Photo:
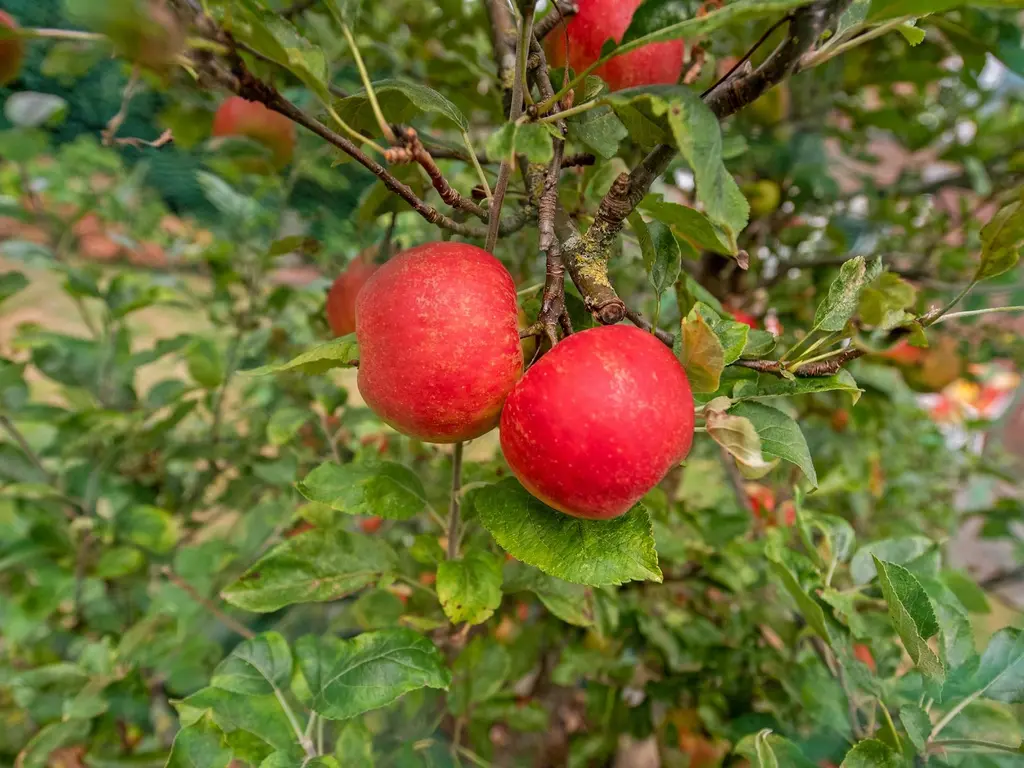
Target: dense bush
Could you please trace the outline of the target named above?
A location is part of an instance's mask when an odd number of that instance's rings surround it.
[[[1014,270],[1024,241],[1022,33],[1013,1],[980,9],[942,0],[646,0],[606,59],[656,41],[685,40],[682,83],[612,91],[594,74],[549,68],[537,33],[573,46],[572,3],[413,1],[67,0],[65,29],[21,27],[30,65],[72,83],[114,53],[120,105],[100,135],[55,142],[68,102],[12,83],[0,139],[0,435],[0,763],[21,766],[453,766],[1008,766],[1021,764],[1024,645],[1019,616],[951,562],[950,539],[968,516],[982,519],[981,535],[1019,548],[1020,482],[991,422],[1008,404],[1024,352],[1014,318],[1024,295]],[[639,479],[668,427],[685,431],[693,420],[637,402],[631,430],[614,398],[641,370],[586,368],[590,377],[515,419],[521,444],[540,439],[547,468],[518,457],[511,470],[556,485],[571,453],[576,497],[592,482],[648,488],[641,502],[611,521],[574,518],[545,506],[512,476],[495,432],[449,446],[400,435],[364,404],[354,371],[369,330],[332,339],[324,299],[337,274],[360,283],[400,250],[441,239],[472,243],[497,255],[515,281],[525,365],[557,360],[567,335],[625,321],[653,333],[683,366],[696,403],[697,431],[689,455],[653,487]],[[509,325],[501,353],[517,360],[511,291],[463,268],[417,275],[403,306],[373,318],[408,364],[365,396],[395,424],[394,403],[418,413],[442,400],[492,404],[490,361],[468,346]],[[121,155],[141,146],[156,157],[171,142],[195,146],[195,181],[218,216],[202,223],[174,215],[143,162],[128,168]],[[170,106],[154,136],[130,133],[133,98],[157,94]],[[217,105],[233,95],[264,105],[249,124],[210,129]],[[429,434],[442,440],[497,421],[497,410]],[[942,392],[931,416],[917,393]],[[367,184],[356,209],[336,204]],[[353,302],[358,285],[333,293]]]

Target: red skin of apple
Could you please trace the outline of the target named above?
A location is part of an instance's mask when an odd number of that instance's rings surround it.
[[[368,534],[374,534],[382,527],[383,519],[378,516],[371,516],[360,520],[360,527],[363,533]]]
[[[360,352],[358,387],[365,401],[382,420],[404,434],[432,443],[451,443],[477,438],[497,425],[504,401],[523,372],[523,353],[519,338],[515,283],[506,269],[494,256],[475,246],[450,241],[424,244],[393,257],[373,274],[356,300],[356,331]]]
[[[642,0],[577,0],[579,11],[568,23],[565,32],[560,26],[548,37],[548,51],[554,66],[566,66],[566,38],[568,38],[568,65],[578,74],[600,58],[602,45],[610,38],[620,41]],[[613,91],[644,85],[677,83],[682,73],[685,45],[680,39],[643,46],[632,52],[613,58],[593,72],[606,82]]]
[[[355,314],[356,298],[366,283],[378,268],[376,264],[366,261],[361,257],[353,260],[331,285],[326,299],[326,313],[329,325],[334,336],[341,337],[355,332],[356,327]]]
[[[24,41],[18,38],[1,38],[0,43],[0,86],[5,85],[15,79],[20,70],[24,56]],[[0,10],[0,25],[13,29],[17,29],[19,24],[8,14]]]
[[[629,326],[603,326],[577,333],[562,341],[529,369],[507,400],[501,422],[501,446],[511,470],[529,492],[553,508],[570,515],[590,519],[609,519],[624,514],[690,452],[694,428],[694,402],[686,374],[670,350],[651,334]]]
[[[855,658],[865,664],[873,674],[877,671],[877,665],[870,649],[866,644],[860,643],[855,644],[853,649]]]
[[[211,134],[216,137],[244,137],[263,144],[272,151],[275,163],[279,168],[288,165],[292,158],[296,136],[295,126],[288,118],[267,108],[261,103],[249,101],[237,96],[233,96],[224,101],[215,114]]]
[[[732,316],[735,321],[742,323],[748,326],[752,329],[758,329],[759,325],[758,320],[753,316],[741,310],[736,310],[732,312]]]
[[[927,353],[926,349],[915,347],[910,344],[908,340],[904,339],[889,349],[881,353],[880,356],[888,359],[900,364],[905,364],[909,365],[922,362]]]

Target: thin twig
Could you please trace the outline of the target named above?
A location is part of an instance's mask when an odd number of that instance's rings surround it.
[[[829,47],[815,53],[806,55],[801,62],[801,69],[808,69],[818,66],[847,51],[886,34],[913,19],[913,16],[904,16],[887,22],[843,43]]]
[[[523,94],[526,72],[526,63],[532,36],[534,9],[533,5],[528,5],[524,12],[517,44],[515,66],[511,88],[511,100],[509,116],[509,122],[516,123],[523,111]],[[501,211],[511,175],[514,157],[507,157],[502,160],[490,207],[490,219],[484,249],[493,253],[499,234]]]
[[[461,479],[464,442],[458,442],[454,446],[452,464],[451,491],[447,532],[447,558],[451,560],[457,558],[459,550],[460,500]]]
[[[932,325],[954,319],[999,313],[1014,312],[1020,312],[1024,311],[1024,306],[1007,306],[1005,307],[996,307],[977,310],[949,313],[941,316],[931,323]]]
[[[342,23],[341,27],[352,53],[364,86],[365,92],[383,135],[389,144],[395,144],[396,140],[390,126],[384,116],[378,101],[367,70],[353,35],[347,24]]]
[[[285,98],[276,88],[254,76],[235,50],[241,46],[210,17],[198,13],[194,21],[197,26],[216,39],[224,42],[230,49],[231,72],[226,72],[220,62],[208,52],[194,51],[194,62],[199,70],[237,95],[261,103],[307,129],[350,156],[384,183],[385,187],[403,199],[426,221],[448,231],[467,237],[484,238],[488,230],[472,224],[456,222],[422,201],[412,189],[397,179],[383,166],[365,154],[357,144],[332,130]],[[531,217],[532,212],[527,208],[522,208],[500,222],[499,234],[506,234],[522,228]]]
[[[0,425],[9,436],[17,443],[19,447],[30,461],[44,476],[50,484],[56,486],[56,477],[45,468],[40,458],[32,448],[24,436],[7,415],[0,415]]]
[[[534,33],[538,40],[542,41],[555,29],[566,22],[579,11],[578,5],[572,2],[566,2],[563,0],[556,0],[551,11],[536,23]]]
[[[385,156],[389,163],[396,164],[414,162],[421,166],[431,180],[432,185],[444,202],[456,209],[463,210],[484,220],[488,217],[488,212],[470,200],[465,198],[447,181],[431,155],[421,142],[415,128],[405,127],[397,137],[393,136],[392,140],[402,144],[386,151]],[[486,182],[481,169],[481,178]]]
[[[161,572],[166,578],[188,594],[194,601],[205,609],[227,628],[247,639],[251,639],[257,636],[254,632],[227,614],[214,603],[201,595],[196,588],[177,574],[168,566],[163,566]]]

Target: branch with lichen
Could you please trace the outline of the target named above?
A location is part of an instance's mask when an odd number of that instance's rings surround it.
[[[602,200],[594,223],[586,233],[572,238],[564,247],[566,265],[596,319],[605,324],[620,322],[626,314],[626,308],[608,279],[608,263],[611,243],[621,230],[625,221],[647,193],[654,181],[664,173],[677,153],[673,146],[665,144],[656,147],[628,174],[620,175]],[[797,71],[802,58],[849,4],[851,0],[819,0],[795,11],[789,19],[788,36],[759,67],[749,71],[740,67],[703,95],[704,101],[720,120],[730,116]]]

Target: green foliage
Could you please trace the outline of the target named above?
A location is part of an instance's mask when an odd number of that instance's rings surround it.
[[[722,123],[700,98],[777,21],[829,5],[809,0],[646,0],[606,59],[654,41],[687,40],[687,84],[610,91],[594,73],[550,72],[565,119],[534,82],[522,119],[508,120],[508,61],[495,61],[486,3],[324,0],[284,15],[285,2],[208,0],[205,20],[188,19],[193,3],[168,3],[188,29],[178,52],[158,68],[138,41],[173,28],[154,24],[148,2],[70,3],[64,18],[55,3],[11,3],[27,33],[28,62],[4,96],[0,152],[0,676],[0,765],[312,767],[529,764],[640,765],[654,752],[663,766],[994,766],[1019,760],[1024,659],[1020,617],[954,563],[961,520],[979,518],[983,536],[1019,549],[1020,502],[991,490],[1019,476],[984,417],[956,425],[969,447],[985,437],[984,456],[947,442],[904,384],[928,367],[876,355],[907,338],[924,353],[949,348],[975,362],[1024,359],[1011,314],[934,324],[961,299],[967,311],[1022,304],[1021,104],[1017,83],[990,62],[1024,74],[1017,4],[857,0],[812,45],[795,74]],[[529,323],[536,320],[547,264],[537,245],[543,181],[555,153],[575,160],[556,177],[561,249],[605,228],[594,277],[664,336],[670,332],[697,399],[697,433],[691,454],[624,516],[608,521],[577,520],[547,506],[510,477],[493,434],[467,445],[451,517],[453,451],[394,433],[358,397],[356,336],[328,340],[323,291],[341,267],[372,245],[380,262],[401,248],[444,237],[481,244],[500,161],[513,160],[503,211],[511,222],[494,251],[514,276]],[[233,88],[302,120],[293,165],[277,173],[254,141],[208,139],[214,106]],[[433,164],[391,152],[382,124],[414,127]],[[591,295],[569,288],[566,313],[576,331],[597,324]],[[624,173],[642,178],[665,151],[673,156],[622,202],[605,197]],[[751,58],[756,70],[791,30],[782,24]],[[336,135],[359,144],[366,160],[343,153]],[[957,175],[940,182],[922,157]],[[171,127],[171,145],[144,146]],[[972,367],[968,383],[990,386]]]

